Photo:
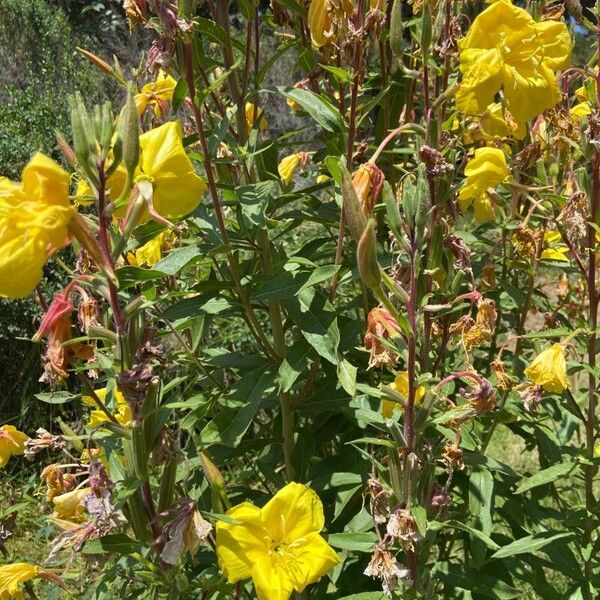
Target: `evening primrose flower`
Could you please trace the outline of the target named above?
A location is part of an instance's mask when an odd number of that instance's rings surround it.
[[[564,348],[561,344],[555,343],[537,356],[529,366],[525,369],[524,374],[534,383],[541,386],[546,391],[559,393],[569,388],[569,383],[566,371],[566,361]]]
[[[494,96],[502,89],[510,113],[520,122],[528,121],[559,102],[561,98],[555,72],[570,65],[572,41],[564,23],[553,21],[535,22],[528,12],[515,6],[508,0],[500,0],[495,2],[475,18],[466,36],[458,42],[460,53],[460,67],[462,79],[456,98],[457,109],[465,114],[482,114],[494,100]]]
[[[177,83],[175,79],[161,70],[160,70],[155,81],[147,84],[143,86],[141,92],[134,97],[136,107],[138,114],[142,114],[148,105],[152,106],[155,112],[161,115],[165,114],[167,110],[167,103],[172,101],[174,91]]]
[[[13,425],[5,425],[0,428],[0,468],[6,465],[10,457],[23,454],[25,450],[25,445],[29,438],[26,434],[17,430]]]
[[[188,214],[198,206],[207,187],[205,181],[196,174],[192,163],[183,146],[182,129],[179,121],[172,121],[146,132],[140,136],[140,161],[135,176],[135,182],[149,181],[152,185],[152,209],[166,219],[178,219]],[[140,221],[147,221],[151,216],[147,213]]]
[[[115,388],[112,392],[116,407],[116,411],[114,411],[114,416],[119,423],[125,427],[131,426],[132,420],[132,415],[130,407],[127,401],[120,390]],[[105,412],[100,409],[95,409],[90,412],[88,423],[88,427],[96,428],[103,423],[109,420]],[[107,392],[106,388],[95,390],[95,393],[104,404],[106,398]],[[90,396],[83,396],[81,401],[90,406],[97,406],[95,400]]]
[[[474,209],[474,218],[479,223],[494,219],[494,210],[492,201],[487,190],[495,187],[509,177],[509,173],[504,153],[501,149],[485,147],[476,149],[473,157],[468,162],[465,169],[466,182],[459,192],[459,204],[464,213],[472,205]],[[499,0],[501,4],[506,0]]]
[[[227,516],[240,523],[236,525],[222,521],[216,521],[216,550],[220,567],[229,582],[234,583],[252,576],[258,600],[288,600],[294,590],[301,593],[308,585],[317,581],[340,562],[337,555],[320,534],[324,524],[323,506],[316,493],[306,486],[298,483],[291,483],[282,488],[261,510],[247,501],[227,511]]]
[[[260,131],[265,131],[267,128],[267,122],[266,118],[264,114],[264,110],[258,107],[254,103],[246,102],[245,107],[245,116],[246,124],[249,131],[256,125]]]
[[[315,48],[319,48],[327,44],[331,36],[331,25],[332,27],[331,17],[328,8],[329,0],[311,0],[308,13],[308,22],[310,30],[312,44]]]
[[[397,373],[394,381],[388,385],[389,388],[406,399],[408,399],[409,391],[408,371],[401,371]],[[384,398],[381,407],[382,416],[385,418],[391,418],[395,407],[400,405],[398,403]],[[422,386],[418,386],[415,391],[415,405],[419,405],[426,393],[426,389]]]
[[[156,236],[135,250],[135,251],[128,254],[128,263],[137,266],[144,266],[152,267],[161,260],[163,248],[167,245],[172,235],[171,230],[165,230]]]
[[[480,123],[483,139],[489,140],[512,137],[517,140],[521,140],[525,137],[527,130],[524,123],[516,121],[508,111],[504,111],[501,103],[492,103],[487,108],[484,114],[481,116]]]
[[[76,212],[69,202],[69,174],[50,158],[37,152],[23,170],[21,183],[16,183],[4,178],[0,178],[0,296],[15,298],[27,296],[41,280],[43,273],[43,267],[49,255],[55,250],[65,245],[69,238],[68,225]]]
[[[52,515],[53,519],[64,521],[68,521],[72,523],[79,523],[85,520],[84,514],[85,508],[82,500],[92,492],[90,487],[76,489],[59,495],[52,499],[54,506],[54,511]]]
[[[285,157],[279,162],[278,167],[278,171],[279,175],[283,181],[287,184],[291,183],[295,172],[300,165],[302,161],[302,157],[301,153],[295,153]]]
[[[10,600],[8,599],[22,600],[24,596],[21,590],[21,585],[33,579],[41,576],[45,571],[38,566],[22,562],[0,566],[0,600]]]
[[[544,248],[541,254],[541,258],[544,259],[565,262],[569,262],[569,247],[563,242],[562,237],[559,231],[547,231],[544,235]]]

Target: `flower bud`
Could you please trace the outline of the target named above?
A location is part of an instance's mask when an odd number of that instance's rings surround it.
[[[427,57],[432,40],[432,17],[429,2],[425,2],[423,8],[421,26],[421,33],[420,44],[423,57]]]
[[[379,288],[381,280],[381,273],[376,254],[376,241],[374,220],[370,219],[358,243],[357,254],[357,259],[361,278],[366,286],[372,289]]]
[[[129,91],[126,104],[121,113],[121,127],[122,149],[122,159],[130,178],[133,179],[134,173],[139,161],[139,120],[135,103],[131,91]]]
[[[393,53],[396,58],[401,58],[403,53],[404,45],[402,15],[402,8],[403,0],[394,0],[392,7],[390,19],[390,30],[389,35],[390,45]]]
[[[358,243],[366,227],[367,223],[364,212],[347,169],[343,166],[342,171],[342,190],[344,214],[352,236]]]

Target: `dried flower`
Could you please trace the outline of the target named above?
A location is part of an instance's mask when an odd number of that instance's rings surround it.
[[[367,576],[380,579],[382,583],[383,592],[387,595],[391,596],[392,592],[398,588],[400,582],[404,582],[407,585],[411,585],[409,570],[400,564],[398,562],[393,554],[383,546],[379,544],[376,548],[367,567],[363,573]]]
[[[464,458],[462,449],[455,444],[446,443],[442,452],[441,457],[442,461],[450,471],[459,470],[464,470]]]
[[[369,369],[374,367],[378,368],[383,366],[392,367],[396,362],[398,356],[381,341],[396,338],[400,335],[400,327],[395,319],[388,310],[380,307],[374,307],[369,313],[367,320],[367,329],[364,339],[364,346],[370,352]]]
[[[419,532],[414,518],[408,509],[398,508],[392,514],[387,525],[387,535],[394,539],[402,540],[407,548],[414,548],[414,543],[423,538]]]
[[[527,412],[531,412],[535,411],[542,401],[542,386],[529,383],[522,383],[515,388],[521,399],[523,401],[524,407]]]
[[[367,488],[370,499],[371,511],[375,523],[381,524],[387,521],[389,514],[389,499],[390,495],[379,481],[371,476],[367,482]]]

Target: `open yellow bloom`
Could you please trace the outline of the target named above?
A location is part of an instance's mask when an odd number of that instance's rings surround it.
[[[281,178],[287,185],[292,181],[294,174],[301,162],[302,158],[300,153],[296,153],[286,157],[282,159],[278,165],[278,171]]]
[[[332,23],[328,8],[329,0],[311,0],[308,13],[308,22],[311,36],[311,40],[314,47],[319,48],[327,44],[331,36],[331,29]]]
[[[85,521],[83,499],[91,493],[91,489],[87,487],[67,492],[53,498],[52,501],[55,507],[52,516],[55,519],[68,521],[74,523],[79,523]]]
[[[508,111],[503,111],[502,103],[492,103],[487,108],[480,121],[483,139],[490,140],[501,138],[513,137],[518,140],[522,140],[525,136],[527,131],[524,123],[516,121]]]
[[[163,248],[167,245],[172,235],[171,231],[167,229],[156,236],[149,241],[138,248],[133,252],[128,254],[128,263],[136,266],[144,266],[152,267],[161,260]]]
[[[24,454],[25,445],[29,438],[27,435],[19,431],[13,425],[5,425],[0,428],[0,468],[6,464],[11,456],[20,455]]]
[[[171,102],[177,82],[174,78],[160,70],[155,81],[144,85],[140,93],[134,97],[138,114],[142,114],[147,106],[151,105],[157,113],[161,115],[166,112],[166,103]]]
[[[130,407],[120,390],[115,388],[113,391],[113,396],[116,406],[116,412],[113,413],[117,421],[125,427],[130,426],[132,422],[132,415]],[[90,412],[89,418],[87,426],[94,428],[109,420],[106,414],[100,409],[96,409]],[[96,394],[101,401],[105,403],[107,392],[106,388],[95,390]],[[96,407],[96,403],[91,396],[83,396],[82,400],[85,404]]]
[[[246,124],[249,131],[256,126],[261,130],[259,131],[265,131],[267,128],[267,121],[263,109],[256,107],[256,105],[250,102],[246,102],[245,107],[245,116]]]
[[[0,566],[0,600],[10,600],[8,599],[22,600],[24,596],[21,590],[21,585],[30,580],[40,576],[45,571],[38,566],[20,562],[22,563],[14,563]]]
[[[324,519],[322,503],[315,492],[306,486],[298,483],[290,483],[283,488],[261,509],[247,502],[237,505],[225,513],[241,524],[235,525],[221,521],[216,524],[216,549],[220,567],[230,583],[234,583],[252,576],[258,600],[288,600],[294,590],[301,593],[306,586],[318,580],[339,562],[337,555],[320,534],[324,524]]]
[[[474,217],[477,222],[484,222],[494,219],[494,211],[493,204],[488,193],[488,188],[494,188],[508,177],[509,173],[504,153],[499,149],[486,147],[476,149],[473,157],[468,162],[465,169],[466,182],[459,192],[459,204],[464,213],[472,205],[474,209]]]
[[[524,374],[537,385],[539,385],[546,391],[559,393],[569,388],[569,383],[566,371],[566,362],[564,349],[561,344],[556,343],[551,346],[539,354],[529,366],[525,369]]]
[[[0,178],[0,296],[15,298],[27,296],[41,280],[43,273],[43,267],[50,253],[66,244],[69,237],[67,226],[76,212],[69,202],[69,174],[50,158],[37,152],[23,170],[21,183],[16,183],[4,178]]]
[[[194,167],[184,148],[182,140],[182,129],[179,121],[172,121],[160,126],[145,133],[140,136],[140,161],[135,179],[136,183],[142,181],[150,181],[153,189],[152,204],[156,212],[167,219],[178,219],[188,214],[198,206],[207,187],[203,179],[196,174]],[[148,220],[150,216],[147,212],[142,221]]]
[[[499,0],[480,13],[473,22],[466,36],[459,41],[460,57],[460,68],[463,77],[456,98],[457,109],[468,114],[482,114],[494,100],[496,93],[502,89],[510,112],[518,122],[528,121],[559,102],[561,97],[555,72],[568,66],[571,58],[572,42],[565,24],[555,21],[545,21],[538,23],[523,9],[513,6],[510,0]]]
[[[408,400],[409,389],[408,374],[407,371],[401,371],[396,374],[395,380],[387,386]],[[381,412],[384,418],[391,418],[395,407],[400,406],[398,403],[384,398],[382,402]],[[419,386],[415,391],[415,405],[419,405],[426,393],[425,389],[423,386]]]
[[[567,262],[569,261],[568,252],[569,254],[569,247],[562,241],[562,237],[559,231],[547,231],[544,235],[544,248],[541,254],[541,258],[544,259]]]

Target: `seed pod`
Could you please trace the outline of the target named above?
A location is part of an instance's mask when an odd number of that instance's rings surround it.
[[[360,274],[362,280],[366,286],[372,289],[378,288],[381,283],[381,273],[376,254],[376,242],[374,220],[370,219],[358,243],[357,254],[357,260]]]
[[[392,7],[390,19],[390,25],[389,40],[392,51],[395,57],[401,58],[403,53],[404,47],[402,13],[402,6],[403,0],[394,0]]]

